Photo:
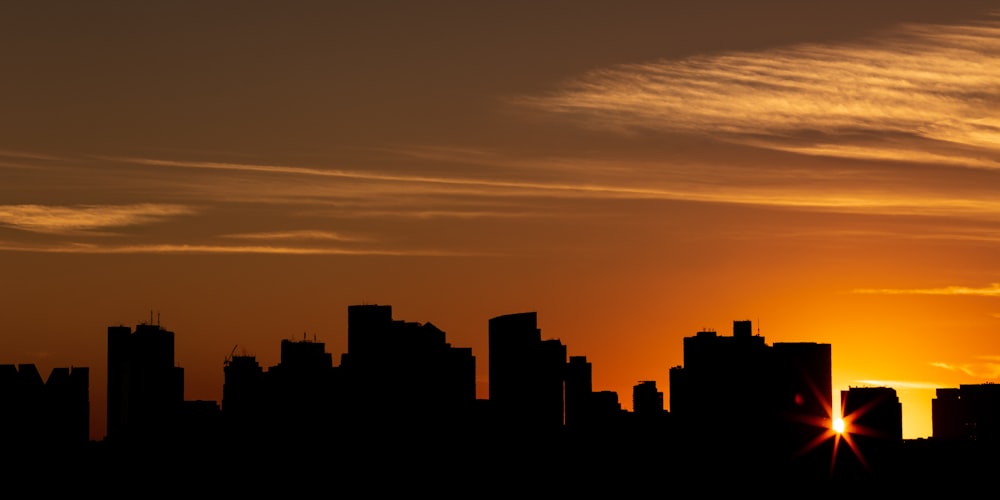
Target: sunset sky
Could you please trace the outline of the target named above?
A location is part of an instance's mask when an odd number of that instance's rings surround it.
[[[848,386],[890,386],[901,396],[904,438],[930,437],[933,390],[1000,379],[1000,13],[994,1],[921,1],[675,0],[671,1],[337,2],[180,1],[8,2],[0,7],[0,363],[35,363],[45,378],[53,367],[90,366],[93,438],[105,435],[106,327],[155,320],[176,334],[176,363],[185,369],[185,399],[221,400],[224,359],[234,350],[255,355],[265,368],[277,364],[281,339],[305,337],[325,342],[337,365],[347,346],[347,306],[361,303],[392,305],[395,319],[436,324],[453,346],[473,348],[482,398],[487,397],[489,317],[536,310],[543,338],[556,338],[593,363],[594,390],[615,390],[627,410],[635,383],[654,379],[669,402],[669,367],[683,365],[683,338],[708,328],[731,336],[733,320],[749,319],[766,341],[831,343],[835,403]]]

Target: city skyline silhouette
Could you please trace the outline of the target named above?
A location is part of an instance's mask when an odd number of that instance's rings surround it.
[[[884,404],[878,424],[900,409],[902,442],[913,470],[971,470],[959,461],[914,459],[943,440],[991,439],[992,430],[954,415],[989,412],[992,385],[1000,381],[1000,202],[1000,125],[1000,13],[994,0],[921,1],[785,0],[459,2],[135,2],[108,0],[96,4],[16,2],[3,10],[0,49],[5,65],[0,93],[0,366],[44,407],[63,407],[65,416],[83,411],[73,389],[88,378],[89,428],[67,422],[64,430],[103,449],[105,437],[130,428],[121,408],[156,415],[182,397],[181,423],[188,428],[223,408],[227,368],[259,372],[267,407],[279,406],[272,385],[303,377],[282,356],[332,362],[331,382],[345,391],[336,404],[301,403],[300,413],[330,414],[347,404],[374,408],[362,421],[378,421],[387,402],[363,396],[390,384],[416,402],[412,389],[460,379],[427,396],[445,406],[454,393],[490,401],[491,379],[520,371],[490,362],[491,351],[530,349],[539,359],[566,358],[563,426],[589,426],[618,412],[580,413],[591,404],[621,411],[653,427],[660,398],[673,421],[686,419],[689,431],[722,418],[690,411],[720,404],[670,379],[734,376],[731,367],[710,369],[687,357],[700,348],[748,348],[762,369],[726,397],[741,400],[732,441],[775,430],[775,412],[817,420],[819,406]],[[348,306],[386,304],[406,323],[388,335],[421,338],[441,372],[420,372],[407,357],[421,342],[378,356],[358,338]],[[172,356],[155,361],[173,380],[108,360],[108,326],[117,327],[124,353],[140,324],[175,332]],[[524,358],[545,385],[513,380],[497,396],[509,419],[532,425],[510,396],[528,391],[555,421],[551,366]],[[650,464],[632,456],[616,465],[619,486],[630,464],[651,477],[675,479],[699,460]],[[536,353],[531,331],[518,344],[490,346],[490,326],[530,324],[531,311],[544,342]],[[784,428],[782,454],[811,437],[844,450],[878,443]],[[829,345],[829,378],[814,384],[830,399],[811,397],[812,385],[778,381],[800,368],[825,372]],[[123,388],[144,384],[174,391],[169,399],[121,399]],[[578,442],[578,478],[603,477]],[[23,414],[15,427],[31,430],[57,424]],[[190,475],[217,469],[183,451]],[[625,456],[619,439],[603,436],[612,456]],[[293,413],[270,412],[267,420],[294,422]],[[404,454],[430,467],[414,447]],[[356,465],[378,463],[374,451]],[[263,465],[253,477],[273,477]]]
[[[406,380],[406,367],[421,360],[405,359],[414,355],[415,343],[434,338],[438,349],[463,353],[465,367],[463,392],[466,400],[505,400],[507,389],[491,387],[484,398],[476,389],[476,357],[471,348],[454,347],[445,340],[446,333],[431,323],[411,322],[392,318],[392,305],[359,304],[348,307],[348,350],[340,354],[339,364],[334,362],[334,353],[326,352],[326,344],[313,335],[311,339],[304,333],[300,339],[289,338],[281,339],[280,362],[270,367],[277,372],[290,363],[285,359],[312,359],[313,369],[318,365],[336,369],[360,365],[382,364],[382,369],[361,368],[370,372],[362,378],[371,379],[370,385],[392,386],[397,380]],[[161,326],[159,314],[150,311],[149,320],[137,323],[134,327],[119,325],[107,327],[107,385],[90,388],[89,380],[90,366],[54,367],[48,378],[43,378],[34,363],[3,364],[9,381],[26,379],[31,387],[43,387],[51,379],[54,385],[63,383],[72,373],[75,386],[79,387],[82,380],[88,380],[87,396],[106,387],[106,413],[87,411],[87,420],[105,417],[107,433],[95,436],[88,432],[88,440],[101,441],[116,433],[115,428],[122,425],[120,416],[137,410],[125,411],[123,380],[131,379],[141,393],[147,384],[175,402],[185,401],[184,367],[174,361],[175,333]],[[739,389],[739,385],[729,389],[728,399],[742,400],[749,413],[753,413],[754,399],[761,399],[746,376],[761,367],[754,354],[762,350],[792,348],[816,350],[816,354],[807,355],[795,365],[818,365],[815,369],[828,373],[818,378],[826,393],[831,393],[831,344],[811,342],[779,342],[769,346],[760,332],[754,333],[751,320],[734,320],[732,337],[719,336],[714,329],[701,329],[695,335],[683,338],[685,349],[685,360],[694,359],[695,369],[707,377],[709,371],[718,386],[728,379],[750,385]],[[557,338],[542,339],[537,323],[537,311],[500,315],[489,320],[490,352],[532,352],[531,344],[543,346],[565,366],[566,376],[581,368],[586,375],[585,393],[594,393],[596,398],[604,398],[609,406],[623,412],[635,411],[636,399],[619,401],[618,391],[606,390],[593,391],[593,368],[586,355],[569,355],[568,347]],[[265,373],[270,371],[258,362],[256,357],[236,345],[224,359],[224,374],[239,367]],[[520,326],[522,342],[507,348],[495,343],[492,333],[494,326],[506,322]],[[666,402],[677,400],[683,406],[693,405],[683,386],[678,390],[672,384],[672,378],[684,380],[684,366],[683,362],[664,371],[671,385],[665,388],[670,398]],[[654,380],[637,380],[632,390],[651,392],[661,409],[670,410]],[[524,363],[532,363],[527,358],[503,368],[492,365],[490,370],[508,378],[525,370]],[[831,399],[822,404],[818,400],[812,403],[815,412],[822,407],[828,421],[823,427],[832,427],[832,420],[839,414]],[[730,341],[745,348],[711,348],[702,356],[690,353],[701,351],[694,346],[707,342],[710,347],[715,342],[725,345]],[[550,420],[564,426],[575,418],[564,415],[565,402],[551,409],[556,412]],[[817,390],[814,382],[800,382],[797,397],[814,397]],[[937,395],[949,399],[958,399],[960,388],[937,388]],[[162,414],[163,401],[153,401],[151,408],[139,409],[139,413]],[[226,398],[226,388],[223,382],[220,400],[191,400],[187,402],[221,405]],[[141,371],[132,373],[128,363],[131,358],[146,360],[136,366]],[[520,375],[521,385],[530,386],[535,377],[529,373]],[[394,341],[382,341],[364,340],[366,336],[390,336]],[[708,368],[700,368],[704,356],[718,359]],[[445,384],[446,374],[438,374],[429,385]],[[375,362],[372,358],[386,355],[394,352],[392,359]],[[554,374],[560,386],[569,382],[562,374]],[[573,387],[551,390],[573,394]],[[938,431],[954,438],[959,431]],[[862,389],[867,387],[858,385],[843,390]],[[882,386],[867,386],[872,389],[891,388]],[[693,406],[706,406],[703,400]],[[148,375],[159,372],[161,376]]]
[[[217,456],[234,464],[258,454],[296,454],[328,448],[353,456],[435,450],[440,461],[458,469],[461,460],[507,453],[552,453],[549,458],[578,473],[591,466],[622,473],[632,467],[669,467],[678,478],[710,470],[723,477],[774,485],[789,481],[827,486],[894,485],[932,471],[942,484],[988,470],[1000,448],[1000,385],[987,384],[938,389],[934,405],[934,437],[916,440],[902,439],[902,408],[894,388],[857,386],[841,392],[835,403],[831,382],[831,345],[813,342],[767,343],[748,320],[734,320],[730,337],[706,329],[684,338],[685,364],[669,369],[669,406],[654,380],[637,381],[631,394],[634,410],[623,409],[615,391],[593,391],[593,368],[585,355],[569,356],[562,341],[544,338],[534,310],[489,318],[490,397],[479,399],[474,389],[476,356],[471,349],[450,345],[446,333],[431,323],[410,322],[393,317],[391,305],[348,305],[349,347],[336,365],[324,343],[315,339],[281,340],[281,361],[264,369],[252,354],[231,352],[225,359],[223,401],[187,400],[184,395],[184,369],[173,362],[175,333],[155,323],[107,327],[107,436],[96,442],[84,433],[90,417],[88,367],[58,368],[44,381],[33,364],[0,365],[0,398],[4,402],[3,443],[10,450],[28,457],[70,452],[84,460],[147,460],[182,452]],[[671,454],[672,459],[652,459],[641,451]],[[634,458],[617,464],[606,461],[624,454]],[[834,430],[842,409],[845,428]]]
[[[475,353],[451,344],[437,326],[394,318],[391,305],[348,305],[349,347],[337,365],[323,342],[313,339],[281,339],[281,362],[265,369],[253,355],[232,351],[225,359],[223,401],[186,400],[182,368],[173,362],[175,333],[153,322],[107,328],[108,435],[98,441],[87,438],[89,368],[55,369],[45,382],[33,364],[0,365],[0,398],[3,402],[2,445],[24,458],[19,465],[31,470],[31,460],[63,455],[67,460],[47,473],[85,476],[111,467],[159,482],[173,474],[164,459],[182,452],[193,468],[212,468],[203,460],[223,461],[236,470],[274,475],[293,474],[288,465],[266,460],[265,456],[313,456],[325,449],[342,458],[333,461],[356,475],[380,473],[422,481],[426,487],[449,492],[453,481],[531,481],[539,490],[588,491],[598,473],[606,482],[632,477],[641,472],[667,478],[678,486],[723,492],[729,487],[703,482],[706,474],[742,484],[746,491],[784,492],[786,488],[868,489],[869,493],[907,490],[914,483],[956,490],[987,485],[1000,448],[1000,385],[986,384],[939,389],[934,406],[935,436],[925,439],[902,439],[902,407],[892,387],[855,387],[839,392],[846,428],[836,432],[831,379],[831,345],[813,342],[766,342],[749,320],[734,320],[731,336],[704,329],[684,338],[684,364],[669,369],[670,405],[654,380],[637,381],[631,394],[634,410],[623,409],[617,392],[593,390],[593,367],[584,355],[568,356],[566,344],[544,336],[533,310],[489,318],[491,390],[487,400],[475,396]],[[514,454],[522,464],[511,470],[494,462]],[[322,477],[323,458],[313,458],[309,468]],[[525,466],[550,471],[539,476],[525,475]],[[434,464],[422,463],[416,454],[431,453]],[[297,480],[297,487],[312,487],[312,481]]]

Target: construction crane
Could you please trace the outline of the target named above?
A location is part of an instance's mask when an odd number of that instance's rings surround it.
[[[225,366],[230,364],[235,353],[238,347],[238,344],[236,344],[228,355],[225,357],[224,362]]]

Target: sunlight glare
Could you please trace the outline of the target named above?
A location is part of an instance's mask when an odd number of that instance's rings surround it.
[[[832,428],[836,433],[840,434],[844,432],[845,428],[845,424],[843,418],[834,418],[832,424]]]

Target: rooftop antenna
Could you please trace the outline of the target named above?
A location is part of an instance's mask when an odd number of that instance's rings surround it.
[[[157,319],[156,325],[159,326],[160,326],[160,313],[161,312],[157,311],[156,319]]]

